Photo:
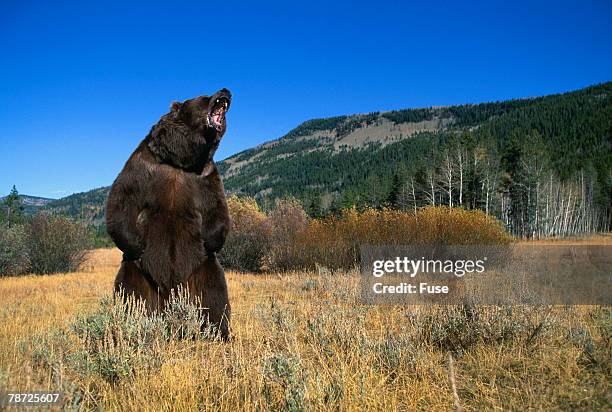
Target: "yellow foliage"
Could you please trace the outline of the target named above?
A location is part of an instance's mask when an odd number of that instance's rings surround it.
[[[456,245],[474,244],[479,245],[505,244],[512,240],[499,221],[478,210],[466,210],[461,208],[431,207],[420,208],[417,212],[367,208],[361,211],[353,208],[342,211],[339,216],[331,216],[321,219],[308,219],[300,204],[294,200],[281,201],[267,217],[259,208],[254,199],[231,197],[228,202],[233,222],[231,231],[222,256],[226,257],[223,263],[240,270],[281,270],[313,269],[317,264],[332,268],[351,268],[359,263],[359,245],[431,245],[435,244]]]
[[[254,199],[245,197],[243,199],[232,195],[227,201],[230,214],[231,222],[230,230],[224,247],[220,255],[221,262],[226,266],[245,271],[255,271],[259,270],[264,256],[269,247],[269,243],[271,234],[271,228],[266,215],[262,212]]]
[[[378,210],[369,208],[362,211],[351,209],[343,211],[340,216],[311,221],[307,229],[299,240],[301,249],[308,257],[306,267],[314,267],[315,263],[334,268],[351,268],[358,262],[360,245],[431,245],[435,244],[456,245],[475,244],[480,245],[503,244],[509,243],[511,239],[499,221],[479,211],[470,211],[457,208],[451,209],[444,207],[424,207],[415,213],[388,209]]]

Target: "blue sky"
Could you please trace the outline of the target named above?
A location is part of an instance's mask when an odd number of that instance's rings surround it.
[[[7,193],[14,183],[22,194],[56,197],[111,184],[131,152],[172,102],[228,87],[235,97],[228,118],[228,129],[217,155],[217,160],[282,135],[301,122],[311,118],[371,111],[498,100],[562,92],[612,80],[612,2],[598,1],[460,2],[302,2],[301,6],[286,2],[110,2],[13,2],[0,3],[0,193]]]

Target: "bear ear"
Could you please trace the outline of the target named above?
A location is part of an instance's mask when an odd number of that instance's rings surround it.
[[[173,101],[171,105],[171,112],[176,113],[180,112],[181,108],[182,110],[182,105],[180,102],[174,101]]]

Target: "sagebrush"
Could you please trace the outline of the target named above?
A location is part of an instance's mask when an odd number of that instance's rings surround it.
[[[399,245],[403,244],[418,245],[436,244],[457,245],[493,245],[510,243],[511,238],[498,220],[481,211],[442,207],[426,207],[413,211],[367,208],[363,210],[348,209],[321,219],[309,219],[298,200],[292,199],[278,200],[273,210],[267,214],[260,209],[253,198],[229,197],[228,202],[232,224],[226,244],[221,254],[222,261],[229,268],[246,271],[269,271],[312,270],[319,266],[335,269],[351,269],[359,264],[359,245]]]
[[[22,223],[7,227],[0,227],[0,275],[19,275],[28,273],[45,274],[75,271],[85,260],[87,251],[92,245],[92,237],[90,232],[83,224],[62,216],[57,216],[47,212],[41,212]]]

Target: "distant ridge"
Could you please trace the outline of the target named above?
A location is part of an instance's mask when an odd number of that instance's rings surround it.
[[[55,199],[46,198],[42,197],[26,195],[19,195],[21,201],[24,208],[24,212],[28,214],[34,213],[42,207],[43,207],[54,201]],[[0,197],[0,202],[5,201],[3,200],[7,197],[6,196]]]

